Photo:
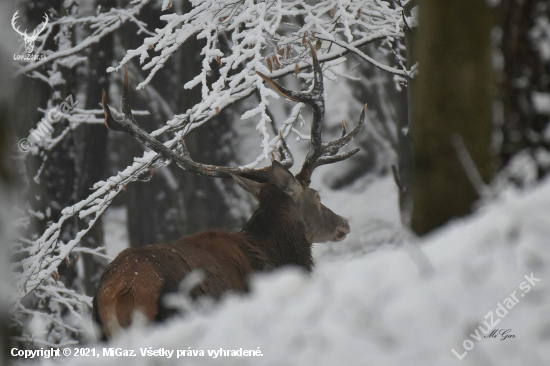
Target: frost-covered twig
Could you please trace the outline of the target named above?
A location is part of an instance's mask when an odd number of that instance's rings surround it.
[[[204,57],[201,72],[183,87],[190,88],[201,85],[202,100],[189,113],[190,122],[201,125],[202,115],[211,111],[220,111],[236,100],[249,95],[258,89],[260,93],[260,104],[243,115],[243,119],[261,116],[257,128],[262,137],[263,159],[267,159],[272,150],[267,124],[271,121],[266,109],[273,94],[262,85],[254,71],[260,71],[272,79],[284,76],[309,66],[304,60],[308,53],[304,46],[306,37],[317,44],[320,62],[337,59],[349,52],[353,52],[384,70],[405,76],[406,71],[381,64],[362,52],[358,48],[379,39],[403,37],[403,26],[402,10],[399,6],[391,7],[385,3],[376,1],[348,1],[338,0],[318,2],[311,6],[301,1],[288,1],[282,2],[273,0],[260,2],[250,0],[236,1],[193,1],[193,9],[184,15],[171,14],[160,17],[168,23],[163,29],[158,29],[156,35],[145,39],[143,45],[133,50],[129,50],[118,66],[108,70],[115,71],[138,56],[145,70],[150,70],[145,80],[138,85],[138,89],[145,87],[179,47],[191,38],[205,39],[206,43],[201,53]],[[231,54],[225,56],[219,45],[219,39],[222,35],[231,40]],[[214,62],[219,64],[219,78],[210,85],[207,79],[211,72],[211,66]],[[340,45],[337,50],[332,50],[330,44],[321,39]],[[161,54],[154,56],[149,55],[152,50]],[[285,24],[281,23],[283,17],[289,19]],[[294,30],[287,25],[295,26]]]
[[[72,16],[68,16],[47,24],[47,31],[37,40],[42,43],[37,52],[42,52],[47,39],[51,33],[53,27],[60,25],[69,26],[74,26],[78,24],[90,24],[90,29],[97,29],[91,36],[87,37],[79,43],[67,49],[61,49],[55,52],[48,52],[47,57],[30,63],[17,71],[16,75],[26,74],[58,59],[66,58],[76,54],[86,49],[95,43],[97,43],[104,37],[120,28],[122,24],[129,20],[133,21],[140,29],[148,34],[152,34],[145,30],[142,22],[138,21],[135,17],[150,0],[142,0],[140,3],[126,10],[114,9],[105,13],[101,13],[96,16],[92,16],[78,19]]]
[[[461,136],[455,133],[451,138],[451,143],[460,162],[469,180],[479,197],[483,198],[487,198],[493,195],[491,190],[485,183],[476,167],[474,162],[471,157],[467,149]]]
[[[319,62],[329,68],[343,60],[343,56],[351,52],[360,56],[365,54],[360,48],[370,43],[390,37],[398,39],[403,37],[402,9],[396,4],[374,0],[341,0],[321,1],[310,6],[302,1],[194,0],[192,9],[186,14],[168,14],[161,17],[168,24],[149,37],[136,50],[129,50],[117,67],[108,70],[114,72],[138,56],[144,70],[149,70],[147,77],[138,85],[138,89],[147,86],[154,76],[181,45],[191,38],[203,40],[205,44],[201,52],[203,58],[201,71],[183,87],[188,88],[199,86],[202,100],[184,113],[176,115],[163,126],[150,134],[153,138],[171,131],[177,132],[163,144],[170,150],[181,149],[180,140],[193,130],[214,118],[225,108],[248,97],[258,91],[261,100],[257,106],[243,114],[241,118],[259,118],[257,129],[262,137],[261,150],[258,156],[242,168],[252,168],[269,159],[272,153],[281,147],[282,140],[292,132],[302,139],[311,139],[292,125],[300,116],[302,105],[295,106],[287,120],[279,130],[280,135],[271,135],[267,126],[271,119],[267,111],[271,98],[278,97],[255,72],[260,71],[272,79],[294,74],[308,83],[312,83],[313,75],[300,72],[311,67],[307,42],[312,42],[317,50]],[[56,269],[89,230],[124,186],[149,174],[149,168],[164,166],[170,162],[153,152],[147,152],[118,174],[94,185],[94,192],[87,198],[63,210],[60,219],[51,225],[29,247],[29,256],[21,262],[22,274],[17,297],[21,298],[49,279]],[[113,10],[86,20],[99,29],[76,46],[48,54],[48,61],[65,58],[75,54],[117,29],[126,20],[132,20],[147,1],[143,1],[134,7],[122,12]],[[76,215],[81,219],[92,216],[87,226],[66,243],[60,240],[61,229],[65,222]],[[220,48],[221,36],[230,41],[231,53],[225,54]],[[218,80],[209,80],[214,62],[219,65]],[[34,71],[43,64],[33,63],[21,69],[20,73]],[[402,75],[405,71],[380,64],[381,68]],[[67,18],[57,22],[70,22]]]
[[[78,293],[74,290],[66,288],[62,282],[50,277],[44,281],[42,286],[32,293],[32,299],[26,299],[25,305],[19,301],[13,302],[13,311],[14,323],[21,327],[27,322],[32,321],[39,320],[42,328],[45,332],[38,334],[26,335],[24,328],[20,337],[12,337],[12,341],[28,343],[40,346],[61,347],[64,345],[71,345],[78,344],[78,342],[67,338],[66,334],[79,334],[83,333],[85,320],[82,315],[90,312],[92,305],[90,297]],[[36,305],[31,308],[28,304],[33,303]]]

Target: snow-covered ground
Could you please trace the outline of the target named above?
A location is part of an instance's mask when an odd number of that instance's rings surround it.
[[[400,222],[397,190],[393,178],[388,176],[372,181],[367,177],[341,191],[331,191],[320,182],[313,181],[312,186],[315,188],[321,186],[319,190],[323,204],[349,220],[351,231],[344,241],[335,243],[314,244],[313,251],[314,257],[318,266],[325,262],[340,261],[364,255],[383,246],[393,247],[401,241],[401,226]]]
[[[227,295],[219,306],[207,310],[201,309],[158,326],[134,327],[109,343],[94,348],[99,357],[63,358],[64,364],[81,365],[423,365],[550,365],[550,277],[547,272],[550,255],[550,180],[527,192],[511,191],[466,219],[455,221],[420,241],[398,231],[396,195],[390,178],[372,183],[363,193],[353,194],[354,187],[342,192],[323,192],[324,203],[343,215],[349,215],[353,234],[341,244],[315,245],[316,269],[311,276],[294,269],[288,269],[256,277],[253,282],[253,292],[247,296]],[[263,356],[210,356],[208,350],[218,352],[222,350],[259,350]],[[104,357],[106,347],[134,350],[137,357]],[[141,350],[174,350],[173,356],[141,356]],[[493,328],[515,337],[485,337]],[[177,358],[177,350],[184,351],[185,356]],[[193,350],[204,355],[188,356]]]

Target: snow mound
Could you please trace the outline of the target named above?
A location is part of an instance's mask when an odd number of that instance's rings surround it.
[[[253,282],[253,292],[247,296],[227,295],[221,305],[208,311],[199,310],[159,326],[134,327],[107,344],[95,346],[98,357],[63,358],[65,364],[78,365],[343,365],[550,365],[550,278],[548,271],[550,256],[550,180],[527,192],[510,191],[466,219],[455,221],[428,237],[418,240],[403,234],[402,245],[384,247],[359,257],[321,262],[311,276],[290,268],[268,275],[257,276]],[[222,350],[260,350],[262,356],[209,356],[208,350],[217,351]],[[103,353],[107,347],[134,350],[137,357],[107,357]],[[165,356],[141,357],[141,349],[175,350],[170,359]],[[204,356],[188,356],[191,350],[204,351]],[[489,336],[495,328],[499,334],[495,337]],[[178,360],[176,350],[185,351]],[[503,340],[503,335],[515,336]]]

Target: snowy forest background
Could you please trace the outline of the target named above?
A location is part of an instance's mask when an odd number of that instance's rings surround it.
[[[189,174],[148,151],[127,135],[110,131],[102,124],[101,91],[106,90],[111,108],[119,110],[124,67],[129,69],[133,112],[141,126],[174,149],[182,135],[194,160],[215,165],[258,167],[269,165],[280,146],[280,135],[288,141],[298,168],[308,148],[310,108],[281,98],[255,74],[257,70],[294,90],[308,90],[313,75],[307,41],[313,43],[324,71],[327,111],[323,139],[339,136],[342,118],[353,128],[364,104],[368,103],[366,126],[351,144],[363,150],[344,162],[317,169],[311,187],[319,188],[325,205],[350,221],[351,233],[343,242],[314,245],[315,271],[310,276],[291,268],[253,278],[253,292],[246,296],[229,295],[217,306],[190,303],[184,293],[171,300],[189,313],[155,328],[137,326],[112,341],[112,347],[187,349],[262,349],[263,358],[187,358],[188,364],[317,365],[409,364],[544,365],[550,361],[550,283],[548,274],[550,223],[550,126],[550,6],[545,0],[465,0],[455,4],[431,0],[223,1],[23,0],[0,4],[1,109],[0,140],[2,274],[1,295],[3,360],[30,362],[8,357],[11,348],[98,347],[91,321],[91,299],[104,266],[123,249],[170,241],[210,227],[238,231],[254,210],[256,204],[231,181]],[[493,311],[532,273],[540,280],[495,327],[512,330],[515,339],[474,339],[488,312]],[[33,30],[48,15],[49,21],[35,42],[34,53],[46,55],[48,59],[16,63],[11,55],[25,53],[24,44],[10,24],[17,10],[20,29]],[[36,359],[40,364],[183,364],[179,360],[142,357],[121,359],[113,358]],[[52,108],[61,105],[70,94],[77,102],[38,144],[28,134]],[[21,152],[16,143],[26,137],[35,143],[30,152]],[[466,354],[461,362],[451,350]],[[468,338],[474,349],[464,349]]]

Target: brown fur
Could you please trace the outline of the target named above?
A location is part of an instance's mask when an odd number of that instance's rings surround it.
[[[190,271],[201,268],[205,278],[190,292],[193,297],[204,295],[217,299],[226,291],[246,292],[249,275],[253,272],[268,270],[286,265],[297,265],[311,272],[313,265],[311,251],[312,241],[340,240],[350,230],[347,221],[320,204],[317,192],[297,182],[292,174],[278,163],[274,161],[269,183],[259,185],[250,181],[240,181],[241,186],[250,192],[259,200],[260,206],[239,233],[211,230],[185,237],[171,244],[158,244],[142,248],[125,249],[105,269],[98,285],[98,291],[93,301],[93,317],[103,330],[102,338],[110,338],[117,328],[129,326],[133,311],[138,310],[150,321],[161,321],[174,311],[165,307],[161,300],[166,293],[178,291],[179,284]]]
[[[262,253],[249,246],[244,234],[218,231],[207,231],[183,238],[172,244],[159,244],[137,249],[132,248],[124,250],[106,268],[99,283],[96,298],[96,318],[103,326],[106,338],[110,338],[114,330],[113,327],[125,327],[130,324],[132,312],[139,309],[149,321],[159,320],[157,316],[162,306],[160,299],[165,293],[177,291],[180,282],[191,270],[201,268],[206,276],[203,281],[193,289],[192,296],[208,295],[218,299],[222,293],[229,289],[241,292],[246,290],[246,278],[253,269],[251,263],[266,263]],[[117,323],[112,325],[115,318]]]

